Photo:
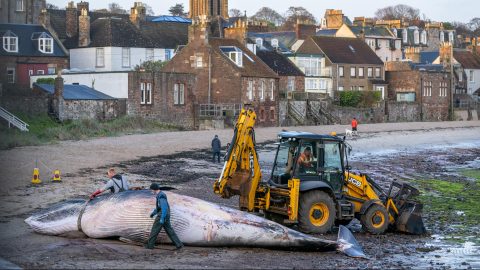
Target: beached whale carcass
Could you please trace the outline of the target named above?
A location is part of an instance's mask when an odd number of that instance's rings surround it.
[[[331,251],[338,250],[350,256],[359,257],[364,257],[363,251],[347,228],[341,226],[339,233],[339,239],[335,241],[324,240],[304,234],[258,216],[195,198],[166,191],[171,209],[171,223],[182,242],[187,245],[198,246],[247,246],[273,248],[286,248],[319,251]],[[57,235],[79,230],[83,231],[86,235],[92,238],[98,238],[117,237],[134,242],[145,242],[148,237],[153,221],[149,215],[155,204],[155,196],[145,189],[140,191],[129,191],[101,196],[88,202],[84,200],[71,200],[55,204],[49,208],[40,211],[25,220],[36,232],[44,234]],[[169,242],[168,237],[163,232],[157,241],[164,242]]]

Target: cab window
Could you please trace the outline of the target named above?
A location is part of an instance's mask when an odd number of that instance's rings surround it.
[[[296,171],[298,175],[311,175],[317,173],[317,153],[316,144],[313,142],[302,142],[299,150],[296,167]]]

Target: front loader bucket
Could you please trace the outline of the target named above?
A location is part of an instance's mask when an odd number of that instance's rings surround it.
[[[423,204],[416,202],[409,201],[404,203],[399,212],[399,215],[395,224],[397,232],[398,231],[417,235],[426,233],[426,229],[425,229],[422,217]]]

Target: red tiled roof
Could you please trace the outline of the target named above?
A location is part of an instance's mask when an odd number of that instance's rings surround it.
[[[453,53],[454,55],[454,59],[458,61],[462,66],[463,68],[468,69],[480,69],[480,57],[476,56],[469,51],[455,51]]]

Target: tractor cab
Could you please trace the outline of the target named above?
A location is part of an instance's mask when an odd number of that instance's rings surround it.
[[[335,136],[323,135],[301,132],[283,132],[278,135],[279,142],[275,159],[269,183],[279,187],[287,187],[288,181],[293,178],[300,180],[300,191],[304,191],[321,187],[328,188],[334,192],[336,197],[341,196],[342,188],[344,181],[344,168],[345,146],[343,140]]]

